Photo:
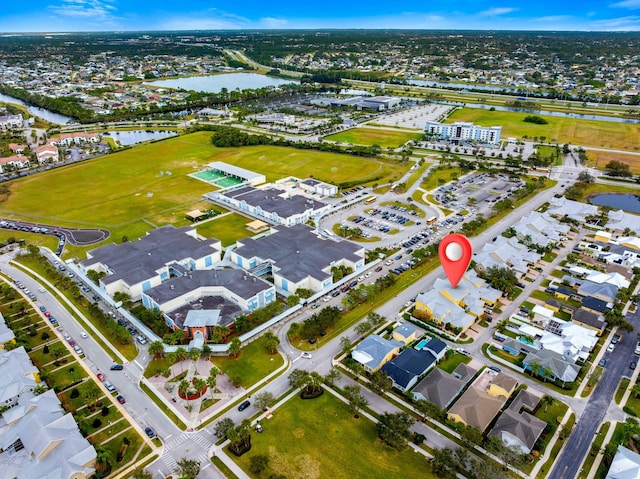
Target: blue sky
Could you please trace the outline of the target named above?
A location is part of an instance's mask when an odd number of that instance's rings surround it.
[[[363,0],[328,0],[318,1],[292,0],[223,2],[214,0],[3,0],[0,6],[0,32],[45,32],[68,31],[228,29],[277,28],[393,28],[535,30],[640,31],[640,0],[465,0],[432,2],[427,0],[404,0],[400,2]]]

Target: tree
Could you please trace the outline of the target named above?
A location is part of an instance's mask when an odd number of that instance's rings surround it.
[[[461,439],[463,440],[467,447],[473,447],[473,445],[478,445],[482,443],[482,437],[483,439],[482,433],[478,428],[471,426],[464,426],[460,432]]]
[[[210,376],[212,375],[208,376],[206,380],[206,384],[210,392],[211,396],[212,400],[213,398],[213,394],[214,394],[217,383],[217,377],[215,376]]]
[[[367,321],[366,320],[357,324],[355,328],[355,332],[360,336],[364,336],[371,328],[371,324]]]
[[[297,295],[293,294],[288,297],[287,298],[287,305],[290,307],[296,306],[300,302],[300,298]]]
[[[595,178],[585,170],[580,172],[577,178],[577,181],[589,184],[594,182]]]
[[[257,455],[250,458],[250,462],[249,469],[253,474],[258,475],[268,467],[269,459],[266,455]]]
[[[109,449],[101,445],[95,446],[96,454],[96,470],[104,473],[108,473],[111,469],[113,465],[115,459],[112,451]]]
[[[457,479],[456,471],[458,462],[452,450],[448,448],[442,449],[434,449],[431,463],[432,471],[436,477],[443,479]]]
[[[351,386],[351,389],[346,389],[349,387],[345,387],[345,392],[349,400],[349,409],[353,414],[355,418],[359,418],[359,412],[366,407],[369,403],[368,401],[362,393],[360,386]]]
[[[267,332],[266,332],[264,336],[266,340],[266,348],[269,354],[276,354],[278,345],[280,344],[280,340],[279,339],[273,332],[269,331]]]
[[[133,478],[131,479],[153,479],[153,474],[141,468],[137,468],[139,469],[136,469],[131,477]]]
[[[186,360],[188,356],[188,354],[187,350],[183,347],[178,347],[175,352],[177,362],[182,362]]]
[[[178,386],[178,390],[180,395],[182,396],[186,395],[186,393],[189,389],[190,388],[190,384],[188,380],[184,379],[183,379],[179,382]]]
[[[370,385],[373,390],[378,394],[382,396],[388,391],[391,390],[393,383],[392,379],[382,370],[378,370],[370,376]]]
[[[350,352],[353,345],[351,341],[348,337],[344,336],[340,338],[340,342],[342,353],[346,355]]]
[[[326,385],[332,386],[340,379],[342,375],[336,367],[332,367],[328,373],[324,376],[324,381]]]
[[[318,394],[323,381],[323,377],[316,371],[313,371],[307,374],[306,374],[303,381],[305,386],[305,394],[312,396]]]
[[[214,427],[214,433],[218,438],[222,438],[227,436],[227,432],[231,429],[235,427],[233,420],[229,418],[223,418],[216,423]]]
[[[239,356],[242,344],[239,338],[235,337],[236,338],[233,338],[229,344],[228,355],[232,358],[236,358]]]
[[[155,359],[157,359],[163,356],[164,354],[164,345],[162,341],[158,340],[150,343],[148,350],[149,354],[152,354]]]
[[[435,404],[423,399],[418,401],[415,405],[416,409],[422,414],[427,417],[429,417],[439,421],[444,421],[446,418],[446,410],[440,407]]]
[[[490,452],[497,456],[503,463],[503,469],[507,470],[509,466],[519,467],[523,462],[523,455],[520,449],[516,448],[517,447],[505,443],[497,436],[489,435],[485,442],[485,448]]]
[[[412,426],[415,421],[410,415],[405,412],[395,413],[387,413],[381,415],[377,426],[378,434],[381,439],[390,446],[400,450],[405,447],[406,443],[411,437],[410,427]]]
[[[177,461],[177,466],[175,472],[183,479],[196,479],[201,470],[201,466],[200,461],[183,458]]]
[[[258,393],[255,397],[254,404],[256,408],[260,410],[264,410],[274,404],[276,400],[274,396],[271,392],[267,391],[262,391],[264,392]]]
[[[199,349],[197,348],[192,348],[189,352],[189,359],[194,362],[195,362],[199,359],[201,354]]]
[[[197,393],[201,393],[204,389],[206,385],[206,381],[203,379],[199,377],[194,377],[192,383]]]

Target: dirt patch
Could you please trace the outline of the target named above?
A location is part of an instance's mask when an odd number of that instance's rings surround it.
[[[273,473],[278,475],[282,475],[288,478],[293,478],[304,477],[310,479],[318,479],[321,477],[320,470],[320,464],[309,454],[302,454],[292,457],[284,453],[279,452],[275,446],[269,446],[269,461],[270,467]]]
[[[301,428],[296,428],[293,432],[293,436],[298,439],[300,439],[304,437],[305,433],[303,429]]]

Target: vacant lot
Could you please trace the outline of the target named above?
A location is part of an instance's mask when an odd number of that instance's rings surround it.
[[[325,137],[327,140],[331,141],[369,146],[376,145],[386,148],[388,147],[395,148],[403,145],[410,140],[416,140],[424,136],[420,133],[416,133],[370,128],[354,128],[349,130]]]
[[[542,125],[522,121],[529,113],[493,111],[482,109],[463,108],[450,115],[446,121],[450,123],[457,121],[470,121],[483,126],[502,126],[502,138],[512,137],[521,138],[526,135],[530,139],[546,137],[546,141],[562,144],[567,143],[578,146],[580,145],[634,151],[640,150],[640,125],[602,121],[587,120],[539,115],[534,112],[530,113],[543,117],[549,123]]]
[[[358,478],[383,479],[404,477],[429,479],[435,478],[425,457],[408,448],[400,451],[387,447],[378,437],[375,425],[363,417],[355,419],[346,406],[327,391],[318,399],[306,400],[294,397],[282,407],[277,409],[271,419],[262,422],[265,431],[261,434],[252,433],[252,447],[250,451],[238,459],[231,455],[249,475],[250,458],[262,454],[269,458],[268,472],[256,477],[268,477],[272,474],[289,478],[302,478],[317,479],[321,478],[346,479]]]
[[[626,154],[614,152],[593,150],[587,150],[587,156],[589,160],[589,166],[596,167],[601,170],[612,160],[617,160],[630,165],[630,169],[633,173],[638,174],[640,173],[640,155],[634,154]]]
[[[107,228],[112,234],[111,242],[126,236],[131,240],[140,237],[155,225],[175,220],[178,225],[184,224],[184,212],[201,203],[203,194],[216,189],[206,183],[186,176],[212,161],[223,161],[262,173],[271,181],[291,174],[303,178],[311,176],[334,183],[344,182],[393,181],[405,172],[405,167],[383,161],[315,151],[280,147],[264,146],[240,148],[214,148],[210,142],[211,132],[199,132],[126,150],[97,159],[57,169],[11,182],[9,196],[0,203],[0,211],[4,216],[19,219],[31,219],[54,225]]]

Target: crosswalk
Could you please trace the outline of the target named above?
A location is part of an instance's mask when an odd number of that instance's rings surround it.
[[[199,432],[189,433],[184,432],[175,436],[165,442],[165,446],[161,461],[168,470],[172,473],[177,467],[177,460],[186,456],[193,458],[189,451],[200,453],[194,458],[203,466],[209,463],[208,451],[212,444],[212,442]]]

